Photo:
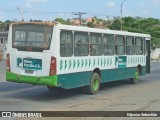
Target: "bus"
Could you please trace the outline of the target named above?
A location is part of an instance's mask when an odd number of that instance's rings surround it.
[[[22,83],[27,83],[35,85],[46,85],[49,89],[60,88],[66,89],[77,88],[83,88],[89,94],[94,94],[98,93],[101,83],[127,79],[133,84],[138,83],[140,75],[150,74],[150,42],[151,36],[147,34],[134,33],[125,31],[118,31],[106,29],[91,28],[79,26],[63,25],[58,23],[46,22],[18,22],[16,23],[12,23],[9,28],[9,32],[7,50],[7,55],[6,64],[7,68],[6,73],[6,80],[8,81]]]

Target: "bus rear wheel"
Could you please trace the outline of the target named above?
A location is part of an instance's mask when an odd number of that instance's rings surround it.
[[[100,77],[98,73],[93,72],[90,80],[90,85],[85,87],[85,92],[86,90],[87,94],[93,95],[98,93],[100,86]]]
[[[139,75],[139,69],[137,68],[136,70],[133,78],[130,78],[130,83],[135,84],[137,84],[139,81],[139,77],[140,73]]]

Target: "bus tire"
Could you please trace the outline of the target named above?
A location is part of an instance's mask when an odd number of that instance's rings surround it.
[[[130,78],[130,83],[133,84],[137,84],[139,81],[139,77],[140,73],[138,67],[136,70],[133,78]]]
[[[90,80],[90,85],[88,86],[86,86],[86,90],[87,94],[93,95],[98,93],[100,86],[100,77],[98,73],[93,72]]]

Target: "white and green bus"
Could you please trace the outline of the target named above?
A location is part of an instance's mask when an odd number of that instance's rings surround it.
[[[140,75],[150,74],[150,35],[146,34],[133,33],[125,31],[117,31],[113,30],[92,28],[76,26],[64,25],[56,23],[42,22],[22,22],[20,23],[14,23],[10,25],[9,32],[7,50],[7,56],[6,65],[7,63],[6,80],[8,81],[22,83],[27,83],[37,85],[45,85],[51,89],[55,87],[67,89],[82,87],[90,94],[96,94],[99,90],[101,82],[102,83],[119,80],[129,79],[131,83],[138,83]]]

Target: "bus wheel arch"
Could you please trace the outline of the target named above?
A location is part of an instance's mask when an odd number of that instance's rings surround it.
[[[100,69],[96,68],[97,69],[94,69],[91,75],[89,85],[85,87],[85,92],[88,94],[93,95],[98,93],[100,87],[101,79],[101,73]]]
[[[101,77],[101,72],[99,68],[95,68],[92,73],[94,73],[94,72],[98,74],[99,74],[100,79]]]
[[[142,70],[141,65],[138,65],[135,70],[135,72],[132,79],[131,77],[130,79],[130,83],[135,84],[137,84],[139,81],[139,77],[142,72]]]
[[[137,67],[137,68],[139,71],[139,75],[142,75],[142,66],[139,64]]]

